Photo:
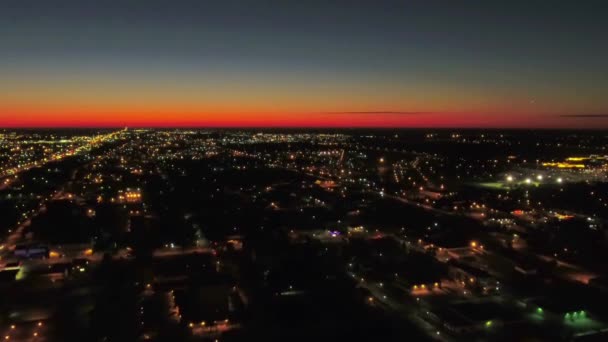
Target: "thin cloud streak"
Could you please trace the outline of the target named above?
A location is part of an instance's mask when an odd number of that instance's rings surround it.
[[[596,118],[600,119],[604,118],[608,118],[608,114],[562,114],[564,115],[559,115],[559,117],[568,118]]]
[[[349,115],[413,115],[420,115],[433,114],[433,112],[411,111],[342,111],[338,112],[325,112],[322,114],[328,114]]]

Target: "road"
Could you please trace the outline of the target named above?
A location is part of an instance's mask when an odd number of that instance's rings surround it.
[[[435,340],[444,342],[451,341],[445,333],[439,333],[436,327],[419,317],[420,310],[414,305],[408,305],[402,301],[395,299],[385,290],[384,286],[373,282],[365,281],[360,281],[359,285],[369,291],[377,302],[381,303],[383,308],[397,314],[402,318],[414,324],[431,338]],[[348,272],[349,275],[354,278],[362,278],[353,272]]]

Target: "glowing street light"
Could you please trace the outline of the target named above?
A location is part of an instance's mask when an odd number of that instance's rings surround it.
[[[513,176],[509,175],[506,177],[507,182],[513,182],[514,179]]]

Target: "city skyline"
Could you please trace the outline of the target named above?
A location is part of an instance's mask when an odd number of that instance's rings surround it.
[[[608,341],[608,188],[608,20],[608,1],[352,0],[156,0],[21,0],[0,2],[0,293],[0,339],[19,342],[96,341],[200,342],[209,341],[540,341]]]

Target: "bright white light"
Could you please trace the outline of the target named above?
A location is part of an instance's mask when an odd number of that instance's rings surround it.
[[[543,176],[542,175],[538,175],[537,178],[537,180],[541,181],[543,178]]]
[[[531,182],[532,182],[530,178],[526,178],[525,181],[526,184],[531,184]]]
[[[510,175],[508,176],[506,177],[508,178],[506,178],[508,182],[512,182],[514,180],[512,176]]]
[[[557,182],[560,183],[564,182],[563,181],[563,180],[560,176],[558,179],[557,177]]]

